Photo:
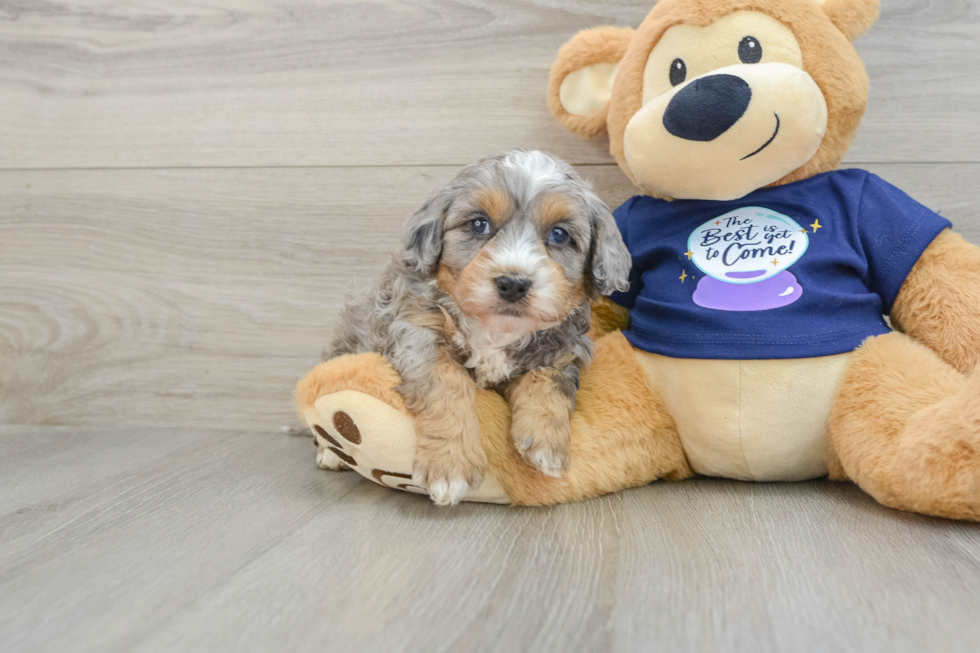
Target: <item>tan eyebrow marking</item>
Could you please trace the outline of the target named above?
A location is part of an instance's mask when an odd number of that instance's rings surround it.
[[[536,214],[540,223],[545,226],[549,226],[558,222],[569,218],[574,214],[575,208],[571,201],[564,195],[549,193],[543,197],[536,211]]]
[[[487,187],[481,189],[475,193],[475,200],[482,210],[483,209],[494,224],[499,226],[505,222],[512,216],[514,209],[513,204],[508,193],[498,188],[492,187]]]

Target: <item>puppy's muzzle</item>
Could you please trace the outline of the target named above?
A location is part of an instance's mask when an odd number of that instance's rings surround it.
[[[507,302],[514,303],[524,298],[528,293],[533,282],[527,277],[505,276],[500,276],[495,279],[495,283],[499,296]]]

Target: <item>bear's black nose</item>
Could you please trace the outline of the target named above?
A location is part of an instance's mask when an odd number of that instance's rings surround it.
[[[664,126],[670,134],[686,140],[706,142],[716,139],[738,122],[748,108],[752,95],[751,87],[746,81],[737,76],[725,74],[717,74],[708,76],[695,80],[675,95],[670,102],[664,115]]]
[[[531,280],[525,277],[500,276],[495,279],[495,284],[499,294],[505,301],[513,303],[518,301],[526,296],[532,284]]]

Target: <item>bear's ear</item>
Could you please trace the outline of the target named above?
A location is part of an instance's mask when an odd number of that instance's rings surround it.
[[[880,0],[818,0],[834,25],[852,42],[867,31],[878,19],[880,12]]]
[[[618,64],[624,55],[631,41],[634,30],[627,28],[600,27],[579,32],[561,48],[551,70],[548,95],[549,108],[556,119],[566,128],[584,138],[593,138],[605,134],[607,111]]]

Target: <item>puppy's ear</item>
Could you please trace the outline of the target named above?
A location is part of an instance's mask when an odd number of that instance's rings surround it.
[[[822,0],[822,7],[836,27],[851,41],[853,41],[867,31],[878,19],[880,12],[880,0]]]
[[[562,46],[551,69],[548,96],[548,103],[552,114],[565,128],[584,138],[595,138],[605,133],[608,108],[618,64],[624,55],[632,39],[634,30],[627,28],[599,27],[593,29],[583,30]]]
[[[590,248],[590,265],[595,290],[597,294],[607,296],[617,291],[624,292],[629,289],[629,275],[631,267],[631,257],[608,206],[596,196],[590,193],[586,199],[592,225],[592,240]]]
[[[447,187],[431,198],[405,224],[402,235],[404,258],[408,265],[417,272],[434,274],[441,256],[443,240],[443,224],[448,210],[457,194],[454,190]]]

